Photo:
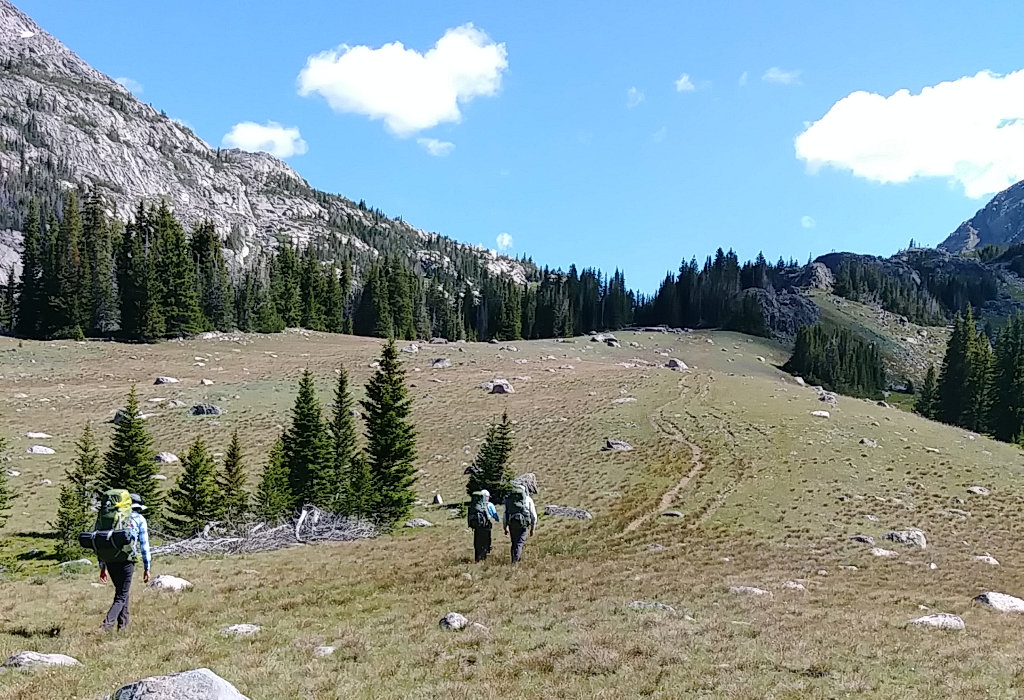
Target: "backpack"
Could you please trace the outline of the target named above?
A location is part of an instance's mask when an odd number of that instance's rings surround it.
[[[531,520],[529,510],[526,501],[526,495],[520,491],[515,491],[507,496],[504,504],[507,521],[509,525],[514,525],[521,529],[528,529],[531,525]]]
[[[471,495],[471,500],[467,514],[467,524],[472,529],[477,529],[486,528],[490,526],[487,502],[479,491]]]
[[[101,494],[100,508],[93,531],[81,533],[78,538],[80,546],[95,553],[100,561],[106,563],[121,563],[135,560],[135,550],[130,529],[131,508],[132,502],[128,491],[121,489],[112,489]]]

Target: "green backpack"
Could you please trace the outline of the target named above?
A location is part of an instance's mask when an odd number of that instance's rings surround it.
[[[472,529],[477,529],[489,527],[490,526],[487,506],[487,502],[484,498],[482,492],[474,492],[471,496],[471,500],[467,514],[467,524]]]
[[[522,529],[528,529],[531,525],[531,520],[529,511],[526,501],[526,495],[522,492],[517,490],[507,496],[504,505],[507,524],[514,525]]]
[[[79,543],[83,548],[95,552],[100,561],[106,563],[118,563],[134,561],[136,557],[133,539],[130,529],[131,508],[132,502],[128,491],[121,489],[112,489],[101,494],[100,510],[93,531],[81,533],[79,537]]]

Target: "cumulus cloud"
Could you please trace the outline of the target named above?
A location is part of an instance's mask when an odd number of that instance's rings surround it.
[[[396,41],[377,48],[344,45],[309,57],[298,77],[299,95],[321,94],[335,112],[359,114],[382,120],[394,134],[407,136],[445,122],[459,122],[462,116],[460,106],[477,97],[494,96],[499,90],[503,73],[508,67],[506,47],[503,43],[496,43],[470,23],[447,30],[431,49],[422,54]]]
[[[918,177],[939,177],[961,184],[967,197],[978,198],[997,192],[1024,178],[1024,78],[1024,70],[1002,76],[988,71],[927,87],[915,95],[904,88],[887,97],[863,91],[854,92],[835,103],[821,119],[808,126],[795,140],[796,155],[814,172],[825,165],[848,171],[856,176],[882,183],[903,183]]]
[[[140,95],[143,91],[143,87],[141,83],[129,77],[120,77],[115,78],[115,82],[121,85],[134,95]]]
[[[800,75],[801,71],[797,70],[787,70],[777,67],[771,67],[763,74],[762,79],[765,82],[781,85],[796,85],[800,83]]]
[[[629,109],[633,109],[645,100],[645,95],[643,91],[639,90],[635,87],[630,87],[627,93],[627,100],[626,104]]]
[[[433,138],[418,138],[417,143],[422,147],[431,155],[437,157],[447,156],[455,148],[455,144],[447,141],[443,141]]]
[[[502,251],[510,249],[513,245],[513,239],[511,235],[506,232],[498,233],[496,240],[498,250]]]
[[[686,73],[682,73],[679,79],[675,80],[675,87],[677,92],[685,92],[694,91],[696,88],[690,76]]]
[[[285,127],[275,122],[270,121],[263,125],[252,122],[242,122],[234,125],[229,133],[223,137],[222,142],[224,146],[252,152],[262,151],[279,158],[286,158],[296,155],[301,155],[307,152],[307,144],[301,137],[299,129],[295,127]]]
[[[801,219],[801,226],[806,229],[810,229],[816,227],[816,221],[812,217],[804,215]]]

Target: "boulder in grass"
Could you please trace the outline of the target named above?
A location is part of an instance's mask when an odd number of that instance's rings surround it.
[[[420,347],[417,343],[412,343],[401,348],[401,352],[412,354],[418,353],[420,351]]]
[[[33,439],[45,440],[52,439],[52,436],[44,432],[28,432],[25,436],[26,438]]]
[[[121,688],[111,696],[112,700],[248,700],[233,685],[206,668],[201,668],[169,675],[147,678]]]
[[[333,646],[329,646],[325,645],[316,647],[313,651],[314,658],[322,659],[328,657],[332,655],[337,651],[337,647]]]
[[[426,520],[421,518],[416,518],[406,522],[404,527],[411,528],[420,528],[433,527],[433,524]]]
[[[159,385],[174,384],[179,383],[179,379],[173,377],[167,376],[159,376],[154,380],[154,385]]]
[[[986,496],[990,495],[990,490],[983,486],[972,486],[966,490],[973,495]]]
[[[464,629],[469,625],[468,619],[460,613],[450,612],[443,617],[440,621],[439,624],[442,629],[456,630],[456,631]]]
[[[733,586],[729,588],[730,593],[741,595],[755,596],[755,597],[768,595],[768,592],[762,589],[750,586]]]
[[[30,454],[45,455],[51,455],[55,454],[55,450],[49,447],[40,445],[33,445],[26,449],[26,453]]]
[[[602,449],[605,451],[630,451],[634,448],[630,444],[624,441],[615,439],[607,439],[605,445]]]
[[[956,615],[945,613],[935,613],[908,621],[908,626],[930,627],[940,629],[961,631],[965,629],[965,624],[962,618]]]
[[[92,567],[93,563],[90,559],[84,558],[62,562],[58,565],[62,569],[69,568],[88,567]]]
[[[507,380],[501,379],[497,379],[492,382],[492,386],[490,390],[490,394],[514,394],[515,392],[514,387]]]
[[[822,410],[811,411],[812,416],[825,419],[830,419],[830,412]]]
[[[192,583],[184,579],[174,576],[166,574],[161,574],[155,578],[148,587],[155,590],[161,590],[175,592],[182,592],[193,587]]]
[[[544,515],[548,516],[557,517],[563,517],[580,520],[588,520],[592,519],[591,513],[584,509],[555,505],[549,505],[545,507]]]
[[[253,637],[263,629],[259,625],[244,623],[229,626],[221,629],[219,633],[223,636],[239,638],[246,638]]]
[[[895,558],[899,556],[899,553],[892,550],[876,547],[871,550],[871,555],[881,558]]]
[[[631,610],[644,612],[651,611],[671,613],[675,613],[675,609],[671,606],[666,604],[654,601],[631,601],[626,607]]]
[[[202,403],[191,406],[190,414],[194,416],[218,416],[224,413],[223,409],[213,404],[207,403]]]
[[[48,654],[31,651],[21,651],[10,656],[3,664],[3,668],[25,670],[52,667],[68,667],[81,666],[80,662],[72,657],[61,654]]]
[[[896,531],[892,531],[884,535],[884,539],[900,544],[919,547],[923,549],[927,547],[927,540],[924,532],[918,529],[911,529]]]
[[[440,493],[435,493],[432,502],[433,505],[438,506],[443,506],[444,502],[442,497]]]
[[[447,358],[437,358],[431,361],[431,369],[439,369],[450,368],[452,365],[451,361]]]
[[[1024,612],[1024,600],[1011,595],[995,592],[984,592],[972,600],[999,612],[1006,612],[1019,613]]]
[[[784,590],[789,590],[801,592],[805,592],[807,591],[806,587],[802,584],[798,582],[794,581],[786,581],[780,586]]]
[[[995,558],[988,554],[983,555],[975,556],[973,560],[993,566],[999,566],[999,562]]]
[[[211,386],[215,383],[213,381],[207,378],[202,378],[199,383],[203,386]]]
[[[665,367],[674,370],[681,371],[689,369],[685,363],[678,359],[674,358],[670,358],[665,364]]]
[[[154,457],[154,461],[158,463],[167,464],[179,462],[179,458],[175,454],[168,452],[158,452]]]

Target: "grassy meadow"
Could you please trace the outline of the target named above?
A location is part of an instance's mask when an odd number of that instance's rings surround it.
[[[870,402],[843,398],[832,408],[778,369],[789,355],[775,344],[719,332],[675,335],[620,333],[621,349],[581,340],[512,343],[427,346],[405,359],[419,435],[420,498],[456,502],[464,495],[463,469],[476,453],[489,421],[507,409],[516,426],[515,471],[538,474],[538,509],[554,504],[590,509],[590,522],[543,517],[519,568],[508,565],[507,540],[495,530],[495,555],[482,566],[472,563],[472,539],[463,519],[424,504],[414,513],[436,525],[352,544],[319,545],[238,558],[156,559],[153,572],[180,575],[196,585],[183,595],[134,588],[132,630],[121,636],[95,632],[113,594],[91,571],[63,572],[47,558],[15,559],[15,573],[0,582],[0,658],[23,649],[71,654],[82,668],[0,675],[0,698],[96,698],[138,678],[206,666],[253,698],[451,698],[529,696],[548,698],[1015,698],[1024,690],[1023,618],[994,614],[971,601],[984,590],[1024,595],[1021,483],[1024,461],[1018,449]],[[137,384],[156,449],[182,454],[197,434],[220,453],[237,427],[253,476],[288,417],[300,371],[313,369],[326,404],[338,364],[344,363],[360,390],[380,347],[376,340],[292,332],[139,346],[104,343],[29,343],[0,337],[0,433],[12,437],[4,467],[22,472],[9,482],[20,493],[4,535],[7,561],[29,550],[53,548],[43,535],[54,515],[60,479],[83,425],[91,420],[104,447],[130,384]],[[879,541],[900,556],[884,560],[848,537],[918,526],[929,536],[926,550]],[[906,627],[924,608],[963,616],[963,633]],[[196,418],[152,398],[213,402],[227,410],[218,418]],[[224,638],[217,631],[234,623],[257,623],[263,630],[248,641]],[[486,628],[441,631],[437,620],[457,611]],[[492,397],[476,385],[499,376],[512,381],[516,394]],[[632,452],[601,452],[607,437],[629,441]],[[737,595],[730,586],[759,586],[768,596]],[[632,601],[660,602],[672,609],[636,611]],[[682,373],[660,368],[672,356],[691,366]],[[317,660],[311,650],[323,644],[337,646],[335,655]],[[32,443],[53,447],[54,456],[25,454]],[[177,376],[179,384],[152,386],[157,375]],[[452,368],[430,370],[436,357],[449,357]],[[24,438],[29,431],[51,433],[52,441]],[[973,559],[986,552],[1000,561],[997,567]],[[966,492],[974,484],[990,488],[989,497]],[[168,486],[180,466],[167,465]],[[806,591],[781,588],[792,580]]]

